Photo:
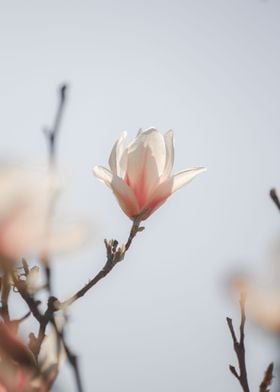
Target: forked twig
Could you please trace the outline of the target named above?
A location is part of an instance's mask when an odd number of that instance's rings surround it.
[[[120,261],[122,261],[126,253],[130,247],[133,240],[138,232],[144,231],[144,227],[140,225],[141,221],[141,217],[138,219],[134,219],[127,241],[124,245],[120,246],[119,245],[118,241],[114,240],[109,241],[105,240],[105,244],[107,256],[105,265],[83,288],[78,291],[67,300],[59,304],[58,308],[57,310],[70,305],[78,299],[85,295],[85,294],[112,270]]]
[[[48,306],[45,312],[43,314],[39,309],[39,303],[33,296],[29,294],[25,286],[25,282],[21,280],[13,273],[13,282],[19,293],[26,303],[34,317],[39,323],[39,330],[38,337],[32,336],[32,348],[35,358],[38,358],[41,346],[44,339],[47,326],[49,322],[53,325],[57,335],[63,344],[67,358],[74,371],[77,388],[79,392],[83,392],[81,378],[78,366],[78,358],[70,349],[67,343],[66,344],[64,333],[60,331],[56,326],[54,318],[54,313],[58,310],[66,306],[68,306],[87,293],[90,289],[110,272],[116,264],[123,260],[125,255],[137,233],[143,231],[144,227],[140,226],[141,221],[140,217],[134,220],[127,241],[124,245],[120,246],[116,240],[106,241],[105,242],[107,253],[107,257],[105,265],[99,273],[84,287],[66,301],[61,303],[54,297],[50,296],[48,302]]]
[[[245,354],[245,331],[244,333],[245,327],[246,318],[245,311],[245,304],[246,298],[245,294],[241,294],[240,299],[239,304],[240,302],[240,311],[241,317],[239,331],[239,338],[238,340],[233,326],[231,318],[227,317],[227,324],[230,331],[233,343],[234,350],[236,354],[238,362],[239,368],[239,373],[233,365],[229,365],[229,370],[239,382],[241,387],[244,392],[250,392],[247,375],[246,363]]]

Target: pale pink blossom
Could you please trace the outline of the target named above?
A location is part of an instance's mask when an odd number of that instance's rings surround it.
[[[272,279],[267,280],[263,278],[260,280],[250,279],[244,276],[240,276],[233,279],[231,283],[231,287],[233,291],[234,296],[239,297],[243,294],[245,296],[246,316],[259,326],[266,330],[280,334],[280,295],[279,282],[271,280]]]
[[[46,228],[46,223],[51,199],[50,184],[49,180],[44,176],[35,171],[23,168],[4,166],[0,168],[0,255],[5,258],[11,259],[15,259],[31,251],[38,250],[42,242]]]
[[[50,210],[57,195],[61,188],[61,177],[54,173],[44,174],[39,170],[33,170],[21,167],[0,166],[0,259],[14,260],[23,256],[64,251],[77,246],[85,240],[86,232],[84,225],[73,225],[57,229],[55,222],[51,222],[51,230],[49,230],[50,222]]]
[[[0,392],[46,392],[51,390],[51,386],[55,380],[58,369],[54,372],[55,363],[52,364],[52,369],[51,367],[43,369],[41,364],[37,364],[34,356],[29,347],[24,344],[11,325],[0,322]]]
[[[174,175],[171,174],[174,161],[174,154],[173,133],[170,129],[164,136],[154,128],[150,128],[144,131],[140,130],[134,140],[125,148],[126,132],[122,134],[113,147],[109,160],[109,165],[111,170],[101,166],[94,166],[93,171],[97,178],[106,184],[114,193],[122,209],[128,217],[132,219],[139,218],[142,220],[146,219],[168,199],[172,194],[191,181],[198,174],[203,172],[207,169],[203,167],[197,167],[181,171]]]

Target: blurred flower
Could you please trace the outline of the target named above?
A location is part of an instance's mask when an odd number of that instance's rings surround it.
[[[20,392],[31,391],[32,389],[27,386],[31,382],[32,376],[36,369],[36,364],[34,356],[31,352],[21,341],[16,335],[14,330],[0,321],[0,392]],[[39,391],[43,391],[43,389],[39,389]]]
[[[37,364],[33,355],[29,348],[25,346],[16,334],[14,329],[3,323],[0,323],[0,392],[45,392],[49,391],[58,373],[58,363],[52,362],[51,366],[43,368],[42,364]],[[53,353],[47,353],[44,349],[43,357],[45,358],[50,355],[53,357]]]
[[[271,284],[261,285],[246,278],[239,277],[237,280],[232,282],[232,287],[236,295],[244,294],[246,298],[246,304],[245,302],[247,316],[259,326],[271,332],[280,333],[280,289],[277,285]]]
[[[266,329],[280,334],[280,290],[278,289],[265,288],[249,287],[248,290],[248,301],[247,306],[248,314],[257,324]]]
[[[26,276],[26,286],[28,293],[32,295],[33,294],[37,292],[42,286],[42,279],[40,274],[40,270],[38,266],[33,266],[29,271]]]
[[[34,254],[46,254],[53,251],[56,252],[78,245],[85,237],[85,227],[80,225],[65,229],[65,226],[58,232],[52,222],[50,230],[50,213],[52,205],[61,187],[60,184],[61,179],[57,174],[53,173],[44,175],[36,171],[23,168],[9,167],[2,167],[0,169],[0,255],[1,259],[14,260],[25,255]]]
[[[50,253],[57,253],[71,251],[75,249],[84,243],[88,238],[89,231],[88,226],[84,223],[72,223],[66,222],[58,226],[56,221],[53,229],[48,236],[46,235],[44,243],[42,246],[43,250],[45,247],[45,252]]]
[[[50,202],[57,189],[53,186],[54,182],[50,180],[50,176],[43,176],[36,172],[22,168],[8,167],[0,167],[0,187],[1,191],[0,196],[0,254],[2,258],[15,259],[27,253],[38,251],[42,245],[44,237]]]
[[[94,174],[112,190],[125,214],[132,219],[139,217],[143,220],[146,219],[170,197],[175,192],[189,182],[197,175],[207,170],[202,167],[193,168],[182,171],[174,175],[171,175],[174,159],[173,133],[170,129],[164,136],[153,127],[144,131],[140,130],[135,139],[125,148],[126,133],[122,134],[113,147],[109,160],[111,171],[101,166],[95,166],[93,170]]]

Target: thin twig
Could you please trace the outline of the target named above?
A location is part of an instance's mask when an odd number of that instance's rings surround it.
[[[9,296],[11,288],[9,271],[6,268],[3,275],[1,279],[1,306],[0,313],[5,323],[9,322],[10,320],[9,308],[8,303]]]
[[[50,171],[55,168],[57,159],[56,152],[58,136],[60,132],[60,128],[63,115],[65,108],[67,96],[67,91],[68,87],[66,84],[62,84],[58,90],[58,104],[52,128],[44,128],[44,133],[46,137],[48,147],[49,155],[49,165]],[[49,258],[47,252],[41,256],[42,265],[44,265],[46,277],[47,284],[46,285],[51,296],[52,292],[51,281],[52,283],[51,274],[51,270]],[[51,229],[51,222],[53,214],[56,198],[57,197],[53,196],[50,202],[47,225],[46,230],[46,236],[50,235]]]
[[[21,280],[13,273],[12,275],[13,279],[13,283],[16,288],[21,296],[28,306],[32,314],[36,320],[40,323],[42,322],[43,316],[37,306],[41,303],[40,302],[34,299],[33,296],[28,293],[27,288],[26,290],[25,282]]]
[[[57,139],[60,129],[63,114],[65,109],[65,105],[67,96],[67,91],[68,87],[66,84],[62,84],[59,88],[58,92],[59,94],[59,100],[58,105],[55,116],[53,125],[51,129],[46,128],[44,129],[44,133],[47,139],[49,150],[49,160],[51,165],[54,165],[56,160],[56,155]]]
[[[240,299],[240,310],[241,318],[239,330],[239,340],[237,339],[235,331],[233,326],[232,319],[227,317],[227,324],[232,338],[234,350],[236,354],[238,362],[239,368],[239,374],[236,369],[233,365],[229,365],[229,370],[239,382],[241,387],[244,392],[250,392],[247,375],[246,363],[245,354],[245,331],[244,333],[245,327],[246,318],[245,311],[245,302],[246,298],[244,294],[241,294]]]
[[[265,372],[264,375],[263,379],[260,385],[259,392],[268,392],[270,391],[269,387],[272,383],[273,378],[273,374],[274,364],[272,363],[270,363]]]
[[[109,241],[105,240],[105,245],[107,252],[107,257],[106,262],[104,266],[84,287],[78,291],[67,300],[59,304],[58,310],[59,309],[70,305],[78,299],[82,297],[94,286],[110,272],[111,272],[118,262],[122,261],[127,251],[130,247],[133,240],[138,232],[144,231],[144,227],[140,227],[141,220],[136,218],[133,222],[127,241],[123,246],[119,246],[118,241],[114,240]]]
[[[34,355],[34,356],[38,362],[38,356],[40,352],[41,346],[45,337],[46,327],[50,321],[53,325],[57,335],[61,340],[65,349],[66,354],[70,364],[73,368],[78,392],[83,392],[77,358],[70,350],[68,346],[66,345],[64,337],[60,332],[56,326],[53,316],[55,309],[54,305],[57,301],[57,298],[51,296],[48,301],[48,306],[44,314],[38,309],[39,302],[34,299],[28,292],[25,286],[25,282],[17,278],[14,273],[13,279],[15,286],[22,297],[28,306],[31,312],[35,318],[39,323],[39,331],[37,339],[32,333],[30,337],[31,339],[30,348]]]
[[[143,231],[145,227],[140,227],[141,217],[134,220],[126,243],[120,247],[117,240],[105,241],[105,243],[107,254],[106,263],[100,272],[84,287],[66,301],[60,304],[56,297],[50,296],[48,302],[48,307],[44,313],[41,312],[38,307],[40,302],[35,300],[33,296],[27,292],[25,281],[21,280],[13,273],[12,277],[16,288],[28,306],[32,314],[39,323],[39,328],[38,337],[35,337],[32,333],[31,338],[30,347],[36,359],[38,359],[42,343],[45,337],[45,334],[48,323],[51,322],[55,329],[57,335],[62,342],[69,362],[73,368],[78,392],[82,392],[82,384],[79,370],[77,357],[70,349],[65,340],[64,334],[57,327],[53,316],[56,311],[66,306],[68,306],[87,293],[96,283],[107,275],[114,267],[118,263],[123,260],[127,250],[129,249],[137,233]]]
[[[78,364],[78,358],[72,351],[69,347],[67,343],[64,335],[64,331],[63,329],[60,331],[55,322],[55,321],[53,317],[51,321],[58,337],[60,338],[68,360],[73,369],[75,376],[77,388],[78,392],[83,392],[82,382]]]
[[[272,188],[270,191],[270,196],[272,200],[275,204],[279,211],[280,211],[280,202],[278,197],[277,192],[275,188]]]

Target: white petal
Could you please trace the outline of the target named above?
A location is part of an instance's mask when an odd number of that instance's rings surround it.
[[[118,175],[121,178],[123,178],[127,170],[127,163],[128,157],[127,149],[126,147],[123,151],[122,155],[121,155],[119,160]]]
[[[123,132],[119,138],[114,145],[111,153],[109,159],[109,165],[113,173],[117,175],[120,175],[120,171],[121,169],[120,164],[122,156],[124,151],[124,147],[125,141],[127,134],[126,132]]]
[[[172,193],[173,181],[173,180],[170,176],[169,178],[158,186],[156,188],[144,207],[143,210],[147,210],[147,215],[146,213],[143,219],[146,219],[165,202]]]
[[[117,176],[113,176],[111,187],[115,195],[116,196],[121,207],[125,213],[127,215],[131,218],[136,216],[139,215],[140,209],[139,210],[139,205],[136,197],[133,191],[122,179]]]
[[[106,184],[110,188],[111,188],[117,198],[120,205],[123,210],[129,217],[133,217],[139,215],[139,205],[136,197],[133,191],[121,178],[117,176],[112,174],[110,170],[100,166],[96,166],[93,168],[93,172],[99,180]]]
[[[109,170],[101,166],[96,166],[93,168],[93,172],[96,177],[101,181],[111,188],[111,184],[113,176],[112,172]]]
[[[206,171],[207,169],[204,167],[196,167],[198,168],[193,168],[189,169],[179,172],[175,175],[172,178],[173,182],[172,191],[173,194],[175,192],[188,183],[196,176],[201,173]]]
[[[127,173],[129,185],[133,188],[138,200],[142,203],[146,200],[159,182],[159,178],[163,172],[166,159],[166,151],[164,139],[160,132],[159,132],[153,128],[147,130],[140,133],[128,147],[127,166]]]
[[[63,345],[60,345],[58,353],[57,334],[52,328],[45,337],[43,341],[39,355],[39,361],[41,370],[46,371],[53,365],[60,367],[66,359],[66,354]],[[64,317],[55,316],[55,320],[56,324],[59,331],[62,331],[65,323]]]
[[[166,151],[166,156],[165,167],[162,175],[168,177],[170,174],[173,167],[174,161],[174,144],[173,131],[171,130],[169,130],[164,136]]]

